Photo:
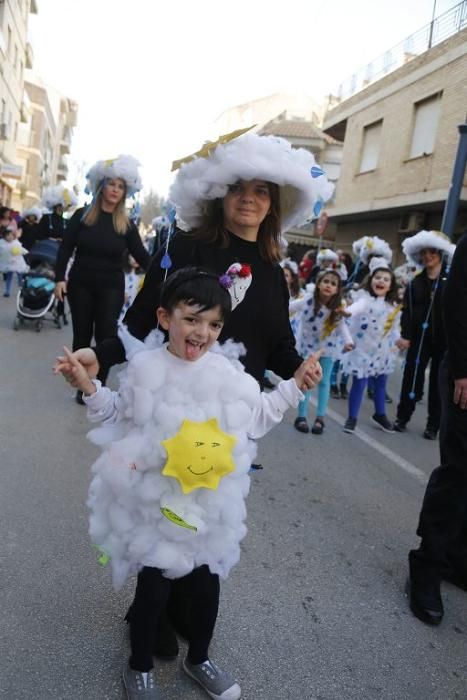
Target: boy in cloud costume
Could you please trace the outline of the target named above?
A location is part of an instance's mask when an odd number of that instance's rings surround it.
[[[188,654],[182,666],[214,699],[234,700],[242,695],[238,683],[208,659],[208,650],[217,615],[219,595],[219,576],[224,579],[240,557],[240,542],[245,535],[245,499],[249,490],[249,469],[257,451],[253,438],[259,438],[280,422],[285,411],[303,398],[296,378],[281,382],[275,392],[261,394],[258,383],[244,371],[231,347],[214,346],[233,305],[240,301],[248,288],[249,267],[237,263],[222,277],[199,268],[184,268],[171,275],[163,287],[157,315],[160,326],[169,333],[169,344],[135,341],[125,330],[122,335],[130,360],[117,393],[90,379],[81,364],[68,353],[56,368],[60,372],[72,365],[74,378],[85,396],[90,421],[104,421],[104,426],[91,432],[91,439],[103,447],[103,452],[93,467],[94,476],[89,495],[91,538],[111,559],[115,587],[121,587],[129,574],[140,572],[130,625],[132,655],[123,675],[129,698],[158,698],[153,666],[152,651],[157,620],[169,593],[170,580],[192,574],[193,615]]]

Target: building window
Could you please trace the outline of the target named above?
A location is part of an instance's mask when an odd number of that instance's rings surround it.
[[[414,104],[414,117],[412,137],[410,148],[409,158],[414,158],[433,153],[435,143],[441,104],[442,93],[440,92]]]
[[[383,120],[381,120],[364,127],[363,132],[363,136],[361,158],[359,172],[363,173],[369,171],[374,170],[377,166],[379,156],[381,135],[382,130]]]

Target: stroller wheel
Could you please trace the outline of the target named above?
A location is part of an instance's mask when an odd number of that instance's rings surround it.
[[[40,332],[43,326],[43,322],[40,320],[39,319],[36,323],[35,328],[36,328],[36,332]]]
[[[13,325],[13,329],[16,331],[18,331],[20,326],[21,325],[20,320],[17,316],[14,320]]]

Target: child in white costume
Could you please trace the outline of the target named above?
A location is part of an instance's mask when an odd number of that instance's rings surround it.
[[[400,305],[396,305],[397,293],[394,273],[384,258],[372,258],[369,265],[370,273],[366,288],[356,293],[354,297],[355,301],[346,309],[351,315],[349,324],[351,333],[355,343],[355,349],[344,356],[342,362],[343,372],[353,375],[352,387],[349,396],[349,415],[344,428],[344,432],[353,433],[355,429],[363,395],[369,376],[374,378],[374,392],[375,412],[372,418],[385,432],[394,432],[393,426],[386,417],[385,402],[387,377],[394,370],[397,348],[402,347],[400,343]]]
[[[281,382],[276,391],[262,395],[256,380],[246,374],[238,361],[231,361],[219,352],[210,352],[230,311],[232,299],[215,274],[196,268],[185,268],[173,273],[163,287],[158,315],[159,323],[169,334],[169,344],[149,351],[141,342],[142,351],[132,355],[118,394],[88,379],[85,369],[68,353],[56,367],[56,371],[66,371],[71,363],[78,387],[85,393],[89,419],[106,423],[91,434],[93,440],[103,446],[103,453],[93,466],[94,477],[89,492],[91,538],[111,557],[114,585],[119,588],[129,574],[139,571],[137,590],[130,621],[131,657],[123,675],[129,698],[158,698],[152,659],[155,629],[170,589],[170,579],[186,576],[190,581],[193,610],[188,654],[182,667],[213,697],[235,700],[241,693],[238,683],[209,660],[208,650],[217,614],[220,576],[225,578],[240,556],[240,542],[245,535],[245,501],[249,488],[249,468],[257,450],[252,439],[262,436],[282,419],[283,413],[303,397],[295,379]],[[228,286],[224,275],[220,281]]]
[[[2,231],[0,241],[0,273],[4,273],[5,285],[4,297],[10,296],[14,272],[17,276],[18,286],[21,286],[23,273],[27,272],[29,268],[23,256],[28,252],[15,237],[15,233],[11,230],[7,228]]]
[[[295,313],[297,320],[297,329],[296,336],[298,352],[305,358],[321,350],[320,362],[322,370],[322,379],[318,388],[318,399],[317,414],[311,432],[315,434],[322,434],[324,429],[324,421],[330,394],[330,378],[334,361],[342,357],[343,353],[354,348],[352,337],[343,317],[342,278],[339,270],[330,267],[319,274],[315,285],[309,285],[309,290],[303,298],[289,301],[290,312]],[[293,426],[300,432],[309,433],[307,418],[311,391],[307,391],[303,400],[299,402],[298,415]]]

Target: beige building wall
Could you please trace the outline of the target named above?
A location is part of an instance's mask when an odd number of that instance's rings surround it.
[[[0,5],[0,202],[10,204],[13,190],[15,183],[21,176],[21,168],[16,157],[16,140],[19,124],[27,119],[27,106],[23,102],[23,88],[24,72],[27,67],[32,67],[33,56],[31,47],[27,39],[27,33],[29,13],[37,13],[36,0],[1,0]]]
[[[424,228],[440,228],[445,201],[447,197],[459,140],[458,125],[465,122],[467,113],[467,28],[448,39],[329,111],[325,116],[323,128],[329,134],[344,141],[341,170],[333,206],[327,209],[336,228],[336,245],[349,250],[352,241],[361,236],[375,234],[386,238],[394,248],[397,263],[401,261],[400,244],[404,237]],[[432,152],[411,159],[410,152],[415,120],[415,104],[441,93],[440,110]],[[365,127],[382,120],[379,155],[376,166],[368,172],[360,172]],[[457,234],[467,226],[467,180],[465,178],[458,217]]]
[[[35,75],[28,73],[24,91],[30,103],[30,118],[19,130],[17,148],[18,158],[23,167],[23,175],[15,190],[13,200],[16,207],[21,209],[38,203],[45,188],[66,180],[68,176],[68,156],[70,152],[74,126],[77,122],[78,103],[62,95]]]

